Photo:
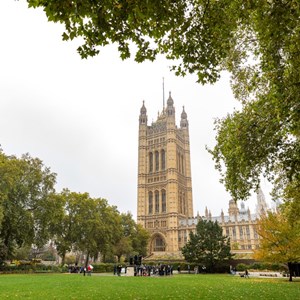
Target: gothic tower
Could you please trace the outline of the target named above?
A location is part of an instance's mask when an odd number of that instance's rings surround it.
[[[150,125],[147,122],[147,111],[144,102],[140,111],[139,122],[138,174],[137,221],[151,233],[149,248],[150,253],[158,252],[177,253],[183,245],[182,234],[179,229],[181,220],[185,220],[193,217],[193,211],[192,188],[190,158],[189,127],[187,116],[184,107],[181,116],[180,127],[176,127],[174,102],[170,93],[167,102],[167,107],[163,108],[162,112],[158,114],[157,120]]]

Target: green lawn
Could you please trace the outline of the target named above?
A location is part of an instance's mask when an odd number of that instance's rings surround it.
[[[0,299],[38,299],[40,300],[51,299],[149,299],[153,300],[160,299],[263,299],[267,300],[274,299],[300,299],[300,281],[298,278],[293,282],[289,282],[285,279],[249,278],[249,279],[224,275],[175,275],[171,277],[136,277],[98,276],[94,274],[90,277],[77,274],[54,274],[36,275],[0,275]]]

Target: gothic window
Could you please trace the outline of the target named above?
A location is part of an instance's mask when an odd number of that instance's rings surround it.
[[[246,229],[247,239],[250,239],[250,230],[249,226],[246,226]]]
[[[164,190],[161,191],[162,206],[162,213],[165,213],[166,211],[166,191]]]
[[[226,235],[228,238],[230,233],[229,232],[229,228],[226,228]]]
[[[159,213],[159,192],[157,191],[155,191],[155,213]]]
[[[149,214],[152,214],[153,212],[153,193],[151,192],[149,192],[148,197],[148,208]]]
[[[151,151],[149,154],[149,171],[150,173],[153,172],[153,154]]]
[[[159,153],[157,150],[155,153],[155,171],[159,171]]]
[[[178,172],[181,172],[180,155],[178,151],[177,156],[177,166]]]
[[[182,210],[182,195],[180,192],[179,197],[179,206],[178,204],[179,208],[179,213],[183,213]]]
[[[183,175],[184,173],[184,164],[183,155],[181,155],[181,171]]]
[[[161,169],[164,170],[165,170],[165,150],[161,150]]]
[[[185,214],[186,214],[186,206],[185,199],[185,195],[186,194],[182,193],[182,213]]]
[[[233,239],[236,239],[236,231],[235,227],[232,227],[232,231]]]
[[[154,241],[154,245],[153,250],[156,251],[165,251],[165,245],[164,240],[160,237],[156,237]]]
[[[243,239],[243,228],[242,227],[238,228],[240,229],[240,239]]]

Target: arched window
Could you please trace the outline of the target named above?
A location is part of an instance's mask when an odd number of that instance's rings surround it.
[[[184,173],[184,162],[183,155],[181,155],[181,163],[182,167],[181,165],[181,171],[183,175]]]
[[[179,208],[179,213],[182,214],[183,212],[182,208],[183,208],[182,198],[182,194],[180,191],[179,198],[179,206],[178,204]]]
[[[157,191],[155,191],[155,213],[159,213],[159,192]]]
[[[159,152],[157,151],[155,151],[155,171],[159,171]]]
[[[180,174],[181,172],[181,163],[180,154],[181,153],[177,152],[177,169]]]
[[[154,239],[153,244],[153,250],[156,251],[165,251],[165,244],[163,239],[159,236],[158,236]]]
[[[182,213],[185,214],[187,213],[186,204],[185,198],[185,194],[183,192],[182,194]]]
[[[165,163],[165,151],[163,148],[161,151],[161,169],[164,170],[165,170],[165,166],[166,168]]]
[[[151,151],[149,154],[149,171],[150,173],[153,172],[153,154]]]
[[[166,211],[166,191],[164,190],[161,191],[162,206],[162,213],[165,213]]]
[[[152,214],[153,212],[153,194],[154,193],[150,192],[148,194],[148,208],[149,214]]]

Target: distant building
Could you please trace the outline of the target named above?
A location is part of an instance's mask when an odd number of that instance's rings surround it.
[[[222,209],[220,216],[212,216],[210,211],[206,208],[205,211],[205,215],[201,217],[199,215],[195,218],[191,220],[185,220],[181,222],[181,227],[186,227],[187,232],[194,230],[199,218],[206,220],[217,221],[222,228],[224,236],[230,237],[231,248],[231,252],[241,257],[250,256],[254,253],[252,252],[259,247],[259,238],[256,229],[257,223],[260,217],[266,213],[269,209],[263,193],[260,188],[257,192],[257,198],[256,213],[251,213],[250,209],[245,209],[245,203],[241,201],[240,209],[234,200],[229,201],[228,215],[225,215]]]

